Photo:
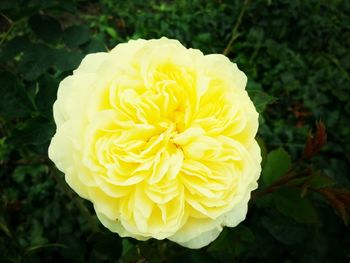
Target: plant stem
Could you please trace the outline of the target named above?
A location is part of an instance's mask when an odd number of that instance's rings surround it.
[[[232,46],[234,41],[239,35],[240,34],[237,34],[238,29],[240,25],[245,12],[249,2],[249,0],[244,0],[242,8],[240,12],[237,20],[236,23],[233,28],[232,32],[231,37],[226,47],[223,52],[223,54],[227,56],[230,53],[231,47]]]
[[[265,195],[271,193],[278,188],[284,186],[294,179],[301,176],[294,172],[295,170],[299,165],[301,163],[304,161],[304,158],[302,157],[298,159],[293,165],[286,173],[286,174],[274,182],[269,186],[266,188],[262,190],[253,192],[252,197],[253,200],[257,198]]]
[[[273,192],[278,188],[283,186],[288,183],[296,177],[295,174],[291,173],[292,174],[287,174],[278,180],[273,183],[268,187],[260,191],[257,191],[252,194],[252,198],[253,200],[257,198]]]
[[[4,17],[8,22],[10,26],[9,28],[3,37],[0,41],[0,46],[4,43],[6,39],[12,30],[14,26],[15,23],[12,20],[2,13],[0,13],[0,15]]]

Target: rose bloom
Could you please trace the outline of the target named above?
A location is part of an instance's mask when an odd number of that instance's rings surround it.
[[[185,48],[177,41],[164,38],[156,40],[134,40],[118,45],[108,53],[103,52],[87,55],[75,71],[60,83],[57,100],[54,105],[54,114],[57,130],[49,148],[49,157],[64,174],[69,186],[82,197],[92,202],[98,218],[104,226],[123,237],[131,237],[141,240],[166,238],[186,247],[197,248],[205,246],[217,238],[224,226],[234,227],[245,218],[251,191],[257,188],[257,182],[261,169],[260,149],[255,139],[258,126],[258,114],[245,89],[247,76],[224,56],[219,54],[205,55],[198,50]]]

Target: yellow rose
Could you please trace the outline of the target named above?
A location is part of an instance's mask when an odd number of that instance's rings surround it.
[[[247,79],[244,73],[224,56],[219,54],[203,55],[199,50],[186,48],[177,41],[164,38],[156,40],[138,40],[118,45],[108,53],[99,53],[87,55],[73,74],[60,83],[57,100],[54,105],[54,116],[57,128],[49,149],[49,157],[64,174],[67,182],[80,196],[91,201],[98,217],[104,226],[123,237],[131,237],[141,240],[166,238],[189,248],[199,248],[208,244],[218,237],[224,226],[234,227],[245,218],[251,191],[257,188],[257,180],[260,174],[260,150],[255,139],[258,126],[258,114],[245,89]]]

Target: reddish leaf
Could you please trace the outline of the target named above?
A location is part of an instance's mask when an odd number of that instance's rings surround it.
[[[326,143],[327,142],[327,138],[326,129],[324,124],[322,121],[318,121],[317,123],[316,121],[316,131],[315,135],[310,132],[308,134],[304,149],[303,156],[305,159],[309,159],[314,155],[319,152]]]

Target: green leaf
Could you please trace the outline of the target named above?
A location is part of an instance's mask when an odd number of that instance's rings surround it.
[[[75,25],[70,27],[69,27],[64,31],[63,35],[63,39],[67,46],[71,48],[75,48],[85,43],[90,39],[90,35],[89,28],[83,25]]]
[[[106,47],[103,40],[95,37],[96,38],[92,38],[88,43],[83,45],[84,52],[87,53],[104,52],[106,52]]]
[[[84,56],[82,53],[78,52],[70,52],[63,50],[56,50],[52,57],[52,62],[55,66],[55,67],[61,71],[67,71],[75,69],[78,67]]]
[[[61,71],[67,71],[75,69],[80,63],[84,56],[81,52],[71,52],[61,49],[53,49],[45,45],[41,44],[35,44],[30,47],[26,50],[22,59],[19,65],[19,70],[24,76],[28,80],[32,81],[36,79],[50,68],[53,67]]]
[[[6,44],[0,52],[0,61],[6,61],[10,59],[14,59],[15,56],[21,52],[25,51],[30,45],[30,43],[27,37],[23,36],[20,36],[16,37],[7,42]]]
[[[262,113],[265,109],[267,105],[272,103],[276,101],[275,97],[270,95],[263,91],[261,85],[257,83],[252,80],[249,80],[247,86],[247,91],[255,106],[256,110],[260,113]]]
[[[273,198],[275,206],[279,212],[280,212],[284,215],[292,218],[296,221],[300,223],[310,224],[314,224],[318,223],[318,216],[316,211],[309,200],[300,196],[300,191],[293,189],[287,189],[285,188],[278,191],[273,194]]]
[[[36,105],[38,109],[41,113],[44,116],[48,118],[52,118],[52,110],[53,104],[56,99],[58,86],[59,84],[57,79],[48,74],[46,74],[39,78],[38,83],[39,90],[36,96],[35,101]]]
[[[32,109],[32,105],[24,87],[20,81],[14,76],[9,73],[5,72],[0,72],[0,116],[7,118],[19,117],[23,117],[28,115]]]
[[[19,65],[19,72],[22,73],[27,80],[35,80],[52,66],[53,61],[52,60],[52,55],[54,50],[42,44],[35,44],[26,49]]]
[[[134,250],[134,246],[128,239],[124,238],[123,240],[122,238],[122,249],[123,247],[122,253],[122,257],[126,256],[133,248]]]
[[[268,185],[272,184],[275,181],[281,177],[286,174],[286,173],[291,167],[291,163],[292,165],[291,159],[288,153],[282,148],[278,148],[278,149],[271,151],[267,156],[266,163],[262,172],[262,177],[265,184]]]
[[[263,216],[261,219],[261,223],[265,228],[275,239],[284,244],[289,245],[300,243],[304,241],[307,237],[309,233],[307,231],[307,226],[297,223],[291,219],[277,214],[269,217]]]
[[[29,145],[27,144],[40,145],[46,143],[51,139],[54,134],[55,130],[55,125],[53,122],[42,117],[36,117],[26,122],[23,128],[18,129],[14,131],[10,139],[11,143],[15,144],[16,146]]]
[[[35,15],[29,18],[29,25],[30,27],[37,36],[46,42],[54,42],[58,41],[61,36],[62,32],[61,26],[59,22],[55,19],[52,17],[45,15]]]
[[[308,183],[309,186],[316,188],[320,188],[332,186],[336,184],[335,180],[324,174],[319,171],[317,172],[311,176],[307,183]]]
[[[249,93],[250,96],[253,101],[257,111],[260,113],[262,113],[268,105],[276,101],[276,98],[262,91],[252,90],[250,90]]]
[[[106,27],[105,30],[108,35],[114,39],[116,39],[118,35],[116,30],[114,28],[110,27]]]
[[[237,256],[246,252],[251,246],[255,240],[255,236],[251,229],[241,224],[233,229],[224,229],[220,235],[217,240],[210,244],[207,250],[215,255],[221,255],[225,254],[226,258],[222,258],[224,263],[225,262],[229,261],[230,257]]]

